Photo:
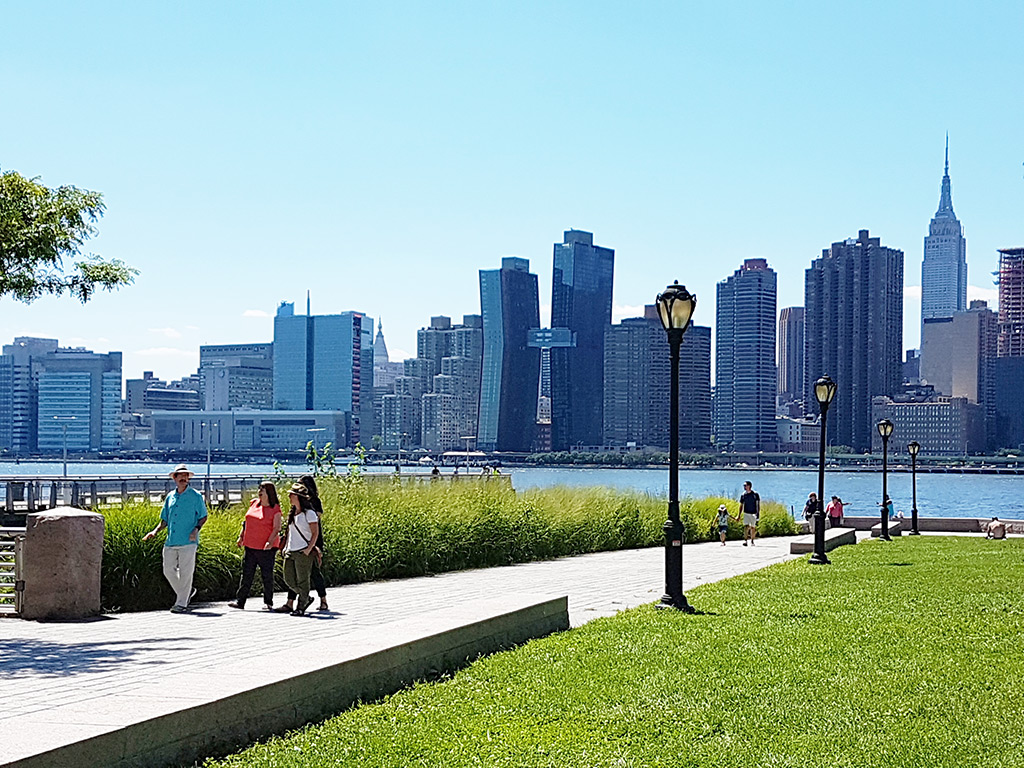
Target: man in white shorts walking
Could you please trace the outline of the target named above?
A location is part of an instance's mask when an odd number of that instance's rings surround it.
[[[747,546],[748,539],[752,547],[757,534],[757,527],[760,510],[760,496],[752,490],[752,484],[747,480],[744,484],[744,491],[739,500],[740,511],[743,517],[744,534],[743,546]]]

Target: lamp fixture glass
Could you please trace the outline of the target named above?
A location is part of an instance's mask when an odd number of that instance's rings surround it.
[[[676,281],[657,297],[656,302],[660,318],[666,330],[686,330],[696,306],[696,295],[690,293]]]
[[[824,406],[830,404],[835,395],[837,386],[835,382],[827,375],[823,375],[814,383],[814,391],[816,399],[820,405]]]
[[[879,434],[883,439],[887,439],[893,434],[894,428],[894,424],[888,419],[881,419],[876,426]]]
[[[920,445],[917,441],[913,441],[908,444],[908,451],[911,456],[917,456],[920,450]]]

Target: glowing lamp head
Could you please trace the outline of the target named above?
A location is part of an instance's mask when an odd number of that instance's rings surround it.
[[[676,330],[685,331],[689,324],[696,305],[696,296],[688,292],[684,286],[675,282],[662,293],[657,296],[656,303],[660,318],[666,331]]]

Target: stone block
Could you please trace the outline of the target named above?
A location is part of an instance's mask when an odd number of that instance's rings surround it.
[[[890,537],[902,535],[902,520],[898,519],[893,519],[888,521],[888,533]],[[881,521],[871,527],[871,537],[878,538],[881,533]]]
[[[825,531],[825,552],[830,551],[840,546],[856,544],[856,530],[852,528],[830,528]],[[808,554],[814,552],[814,535],[808,535],[793,540],[790,545],[790,553],[795,555],[800,554]]]
[[[26,531],[22,554],[22,571],[24,586],[21,616],[26,619],[47,620],[80,619],[99,614],[101,608],[100,593],[104,524],[103,515],[69,507],[57,507],[51,510],[28,514],[26,520]]]

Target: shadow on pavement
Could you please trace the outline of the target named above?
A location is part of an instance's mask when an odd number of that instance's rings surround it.
[[[66,644],[34,639],[0,639],[0,675],[11,677],[21,674],[44,675],[57,677],[108,671],[122,664],[137,661],[138,654],[155,655],[176,652],[190,652],[189,642],[199,638],[180,637],[171,639],[145,639],[75,644]],[[167,662],[158,657],[144,662],[150,664],[162,664]]]

